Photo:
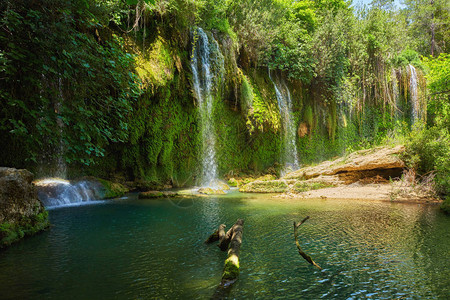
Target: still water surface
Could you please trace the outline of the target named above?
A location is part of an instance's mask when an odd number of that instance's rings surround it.
[[[208,299],[213,295],[220,278],[226,254],[213,245],[206,245],[202,242],[221,222],[230,226],[239,218],[245,218],[243,242],[240,256],[241,274],[228,297],[236,299],[448,299],[450,292],[450,218],[441,213],[437,207],[412,204],[399,204],[382,202],[323,200],[286,200],[260,196],[233,193],[223,197],[186,199],[178,203],[167,199],[145,201],[132,199],[50,210],[51,230],[25,240],[0,253],[0,299]],[[324,270],[320,271],[306,263],[298,254],[293,237],[293,220],[299,221],[307,215],[311,217],[300,229],[300,240],[304,249]]]

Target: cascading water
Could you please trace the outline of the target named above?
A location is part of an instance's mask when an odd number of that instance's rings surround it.
[[[412,110],[411,115],[412,124],[414,124],[419,120],[420,116],[420,105],[418,97],[417,77],[417,73],[415,67],[410,64],[408,65],[410,72],[410,82],[409,86],[411,101]]]
[[[194,41],[192,53],[191,66],[193,77],[193,81],[194,93],[199,105],[199,111],[201,128],[202,142],[202,166],[201,186],[211,186],[217,179],[216,144],[215,126],[213,118],[213,107],[214,97],[217,90],[213,92],[213,86],[217,87],[222,79],[224,67],[224,60],[223,56],[220,52],[217,41],[211,37],[211,42],[205,32],[201,28],[197,28],[194,32]]]
[[[49,178],[47,179],[38,180],[34,182],[38,192],[38,197],[46,207],[55,207],[91,201],[100,198],[99,192],[100,188],[97,183],[88,181],[80,181],[73,183],[67,180],[56,178]]]
[[[273,80],[269,68],[269,77],[273,84],[275,89],[278,104],[280,112],[281,119],[284,130],[284,146],[281,160],[284,165],[285,170],[282,171],[282,173],[299,169],[298,155],[296,145],[296,128],[292,110],[292,102],[290,92],[285,82],[281,80],[281,84],[278,86],[276,82]]]

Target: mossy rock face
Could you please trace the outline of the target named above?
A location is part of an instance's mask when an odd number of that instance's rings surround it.
[[[102,187],[99,193],[100,193],[100,197],[103,199],[108,199],[117,198],[122,196],[130,190],[123,185],[119,183],[115,183],[110,181],[98,178],[94,179],[99,182],[102,186]]]
[[[257,180],[259,181],[254,181],[247,184],[239,188],[240,193],[241,192],[258,193],[283,193],[289,191],[289,187],[287,183],[285,181],[277,180],[261,181]]]
[[[139,193],[138,198],[141,199],[145,199],[164,198],[174,197],[178,196],[178,193],[172,192],[151,191],[150,191],[145,191],[147,192],[143,192]]]
[[[257,178],[256,180],[261,181],[272,181],[277,179],[277,177],[275,175],[271,174],[267,174]]]
[[[19,170],[11,168],[0,168],[0,248],[7,246],[21,239],[26,236],[35,234],[49,226],[48,213],[37,196],[36,187],[32,184],[33,174],[26,170]]]
[[[220,195],[227,194],[222,190],[218,189],[206,188],[201,188],[197,191],[201,194],[212,195]]]
[[[230,178],[227,183],[229,186],[233,187],[237,187],[238,185],[238,180],[237,180],[234,178]]]
[[[299,193],[308,191],[321,189],[330,187],[334,187],[334,185],[325,183],[315,182],[297,182],[292,186],[292,190]]]
[[[50,225],[48,218],[48,213],[46,210],[42,210],[41,212],[36,215],[29,217],[23,217],[20,221],[16,223],[12,223],[6,222],[0,224],[0,248],[7,246],[27,236],[33,235],[49,227]]]

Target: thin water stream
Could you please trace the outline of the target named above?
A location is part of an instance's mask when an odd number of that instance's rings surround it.
[[[247,195],[234,192],[220,197],[184,199],[180,202],[167,199],[142,201],[135,198],[86,206],[54,209],[49,212],[53,227],[48,231],[18,243],[0,253],[0,296],[4,299],[210,299],[219,282],[226,254],[213,245],[206,245],[202,242],[221,222],[230,226],[239,218],[245,218],[244,234],[240,260],[241,274],[230,294],[231,299],[367,299],[446,299],[450,293],[449,285],[450,271],[450,219],[433,206],[380,202],[325,200],[294,200],[274,199],[266,195]],[[300,229],[300,241],[305,251],[325,269],[321,272],[307,263],[298,255],[294,242],[292,222],[300,220],[307,215],[311,217]]]
[[[284,137],[283,148],[281,158],[281,162],[284,166],[284,170],[282,170],[282,174],[299,169],[298,154],[296,144],[296,127],[294,118],[293,113],[291,95],[289,89],[284,81],[281,80],[279,83],[271,77],[271,73],[269,68],[269,77],[272,82],[274,86],[275,91],[278,105],[280,113],[282,124],[284,132]]]

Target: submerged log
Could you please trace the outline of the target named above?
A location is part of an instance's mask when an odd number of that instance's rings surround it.
[[[239,274],[239,259],[240,247],[242,243],[243,229],[244,219],[238,219],[234,225],[225,233],[225,225],[220,225],[218,229],[207,239],[206,243],[211,243],[218,240],[220,241],[219,246],[223,251],[228,250],[228,256],[225,262],[221,283],[220,283],[211,299],[227,299],[233,284],[237,279]]]
[[[213,242],[221,240],[225,235],[225,229],[226,225],[222,224],[221,224],[217,230],[209,236],[207,240],[204,242],[207,244],[213,243]]]
[[[239,218],[230,230],[232,230],[232,235],[230,245],[228,251],[228,257],[225,261],[225,264],[222,279],[222,284],[226,283],[223,281],[228,281],[237,279],[239,272],[239,259],[240,247],[242,243],[243,229],[244,220]]]
[[[228,249],[233,236],[233,234],[237,227],[242,227],[244,222],[242,219],[238,219],[236,223],[232,226],[220,240],[219,243],[219,247],[222,251],[226,251]]]
[[[295,242],[298,249],[299,254],[307,261],[311,264],[318,268],[320,270],[322,270],[322,268],[316,263],[314,261],[311,257],[302,250],[298,240],[298,227],[302,225],[305,221],[309,219],[309,216],[306,216],[301,222],[297,223],[294,220],[294,232]]]

